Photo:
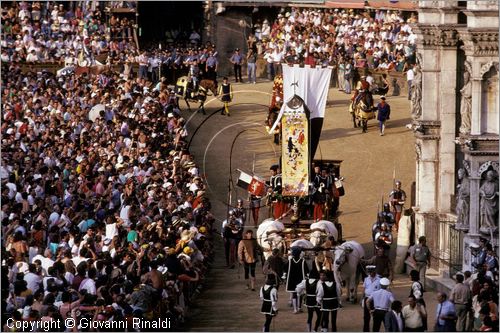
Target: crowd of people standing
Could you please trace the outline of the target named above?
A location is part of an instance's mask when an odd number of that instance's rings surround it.
[[[281,64],[303,64],[313,66],[334,66],[334,84],[349,94],[350,92],[356,68],[364,68],[371,70],[406,71],[409,65],[415,63],[416,34],[412,30],[410,23],[416,23],[417,18],[414,12],[403,12],[387,10],[377,10],[373,11],[348,9],[322,9],[293,7],[282,10],[274,21],[265,20],[255,25],[253,33],[248,40],[249,49],[262,55],[266,61],[268,78],[273,79],[275,75],[279,74]]]
[[[187,131],[173,95],[164,82],[154,82],[152,76],[112,71],[112,67],[99,73],[69,74],[59,77],[45,70],[35,71],[20,66],[34,50],[39,62],[61,61],[67,49],[74,57],[85,47],[97,54],[92,41],[86,46],[86,38],[105,40],[99,9],[72,7],[68,4],[18,2],[3,11],[1,108],[2,112],[2,152],[0,174],[2,185],[1,211],[2,233],[2,329],[11,332],[17,323],[53,321],[69,318],[99,321],[131,321],[135,319],[170,318],[171,328],[180,328],[190,305],[203,286],[207,271],[213,260],[213,218],[210,202],[204,192],[205,186],[193,157],[187,148]],[[125,37],[122,47],[133,51],[134,45]],[[10,38],[22,34],[18,42],[11,43]],[[108,46],[121,42],[112,39]],[[68,330],[85,330],[77,326]],[[52,47],[41,42],[56,43]]]
[[[1,39],[2,51],[1,62],[56,63],[76,63],[87,66],[95,63],[95,58],[102,54],[131,53],[137,48],[133,37],[133,22],[126,18],[120,18],[113,15],[108,23],[103,2],[95,6],[93,2],[46,2],[38,1],[32,2],[22,1],[11,3],[2,3],[2,35]]]

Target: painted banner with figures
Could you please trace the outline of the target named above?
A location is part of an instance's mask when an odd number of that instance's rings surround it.
[[[282,128],[282,180],[283,184],[282,193],[283,196],[296,196],[300,197],[308,195],[309,167],[309,125],[305,105],[300,97],[294,96],[285,106],[284,112],[281,120]]]

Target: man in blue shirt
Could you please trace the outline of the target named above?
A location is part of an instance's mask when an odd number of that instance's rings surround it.
[[[235,51],[231,57],[230,60],[234,67],[235,81],[238,82],[242,82],[241,67],[243,62],[243,58],[238,47],[237,49],[236,47]]]
[[[363,284],[364,289],[363,310],[364,308],[363,323],[363,332],[368,332],[370,331],[369,327],[371,315],[369,309],[367,302],[368,298],[376,291],[381,289],[380,284],[380,277],[376,275],[376,266],[372,265],[367,265],[366,269],[369,275],[370,276],[366,277]]]
[[[390,119],[390,105],[386,103],[386,97],[381,95],[380,99],[381,99],[380,103],[378,103],[377,108],[378,111],[377,115],[377,119],[379,122],[380,137],[384,135],[385,127],[385,122]]]
[[[206,61],[206,69],[207,73],[206,74],[207,78],[211,80],[216,81],[217,75],[218,61],[212,51],[210,51],[208,57]]]
[[[442,292],[437,293],[437,298],[438,304],[436,310],[436,323],[433,331],[442,332],[452,332],[456,331],[456,312],[454,304],[447,299],[447,295]]]
[[[368,298],[365,304],[370,308],[370,311],[373,317],[373,332],[379,332],[381,325],[384,321],[386,313],[390,310],[391,304],[395,299],[391,291],[386,290],[390,284],[390,280],[386,278],[382,278],[380,281],[380,289],[373,292]]]

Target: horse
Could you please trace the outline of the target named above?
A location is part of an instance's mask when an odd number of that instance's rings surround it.
[[[217,87],[217,82],[209,79],[202,79],[197,87],[193,87],[193,83],[188,76],[181,76],[177,81],[175,88],[175,92],[178,97],[184,99],[185,102],[189,110],[191,110],[190,106],[189,101],[194,102],[200,103],[197,111],[205,114],[204,104],[208,96],[218,96]]]
[[[358,122],[358,126],[362,127],[362,132],[365,133],[367,132],[367,128],[368,120],[375,118],[375,114],[373,106],[373,97],[371,93],[367,91],[368,92],[361,91],[353,103],[354,103],[353,108],[354,108],[353,117],[355,116]]]
[[[345,284],[347,292],[347,300],[354,304],[357,300],[357,287],[361,279],[361,272],[360,261],[365,255],[363,247],[357,241],[348,241],[340,245],[335,247],[334,254],[334,264],[333,269],[336,283]]]
[[[273,248],[274,249],[278,248],[283,255],[285,252],[285,243],[281,233],[285,229],[284,224],[280,222],[273,219],[265,219],[259,226],[257,230],[257,242],[263,250],[265,261],[271,256]]]

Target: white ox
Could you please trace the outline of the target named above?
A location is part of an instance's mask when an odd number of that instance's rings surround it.
[[[347,292],[347,299],[353,303],[355,303],[357,299],[357,287],[360,281],[361,276],[361,272],[359,269],[360,261],[365,255],[363,247],[357,241],[348,241],[334,248],[334,265],[333,269],[336,281],[336,283],[340,283],[341,286],[344,280]]]
[[[321,220],[310,225],[311,232],[310,235],[310,240],[313,246],[320,246],[325,241],[327,236],[333,236],[336,242],[338,239],[338,231],[333,222],[325,220]]]
[[[280,249],[281,253],[283,254],[285,250],[285,246],[283,238],[280,233],[285,229],[284,225],[280,222],[273,219],[265,219],[259,226],[257,230],[257,242],[262,248],[264,253],[264,257],[266,260],[272,255],[272,250],[276,248]]]

